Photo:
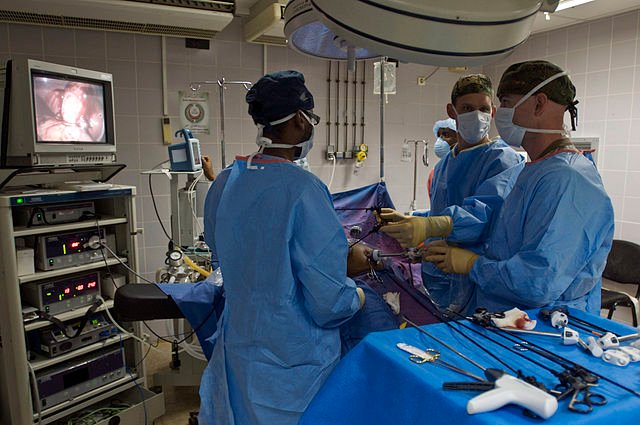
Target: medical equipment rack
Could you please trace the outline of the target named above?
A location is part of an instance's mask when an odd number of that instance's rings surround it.
[[[122,425],[138,425],[146,422],[150,424],[164,413],[164,396],[148,390],[145,366],[142,360],[145,349],[142,344],[127,335],[117,334],[95,343],[52,358],[29,353],[25,333],[53,325],[49,321],[40,319],[23,321],[23,305],[20,286],[25,283],[63,277],[74,273],[92,271],[105,272],[109,270],[125,275],[128,284],[140,280],[121,264],[138,271],[137,247],[139,230],[136,223],[135,187],[114,185],[104,186],[96,185],[96,190],[88,186],[80,190],[35,189],[31,187],[7,188],[0,194],[0,282],[2,288],[0,302],[0,424],[52,424],[85,410],[94,410],[111,400],[124,401],[131,406],[117,414]],[[42,408],[40,419],[32,402],[30,376],[52,366],[71,364],[83,355],[108,347],[119,347],[123,350],[129,372],[122,378],[57,405]],[[19,276],[16,257],[17,241],[31,243],[38,236],[100,227],[113,235],[106,243],[116,243],[110,248],[118,255],[118,259],[104,250],[105,256],[101,261],[48,271],[39,271]],[[16,221],[18,209],[90,200],[95,204],[96,214],[81,221],[60,224],[27,226]],[[54,315],[63,322],[84,316],[89,306]],[[137,322],[132,324],[134,334],[142,336],[141,324]],[[102,311],[113,306],[113,300],[108,300],[96,309]],[[106,425],[108,419],[97,422]]]

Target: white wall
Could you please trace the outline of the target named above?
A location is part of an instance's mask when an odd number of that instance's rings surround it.
[[[153,36],[0,23],[0,60],[22,56],[109,72],[114,75],[118,159],[128,167],[115,178],[116,182],[138,186],[138,221],[144,232],[140,242],[140,268],[149,278],[154,270],[163,265],[167,243],[154,214],[147,179],[139,174],[167,158],[161,135],[162,97],[161,37]],[[445,107],[453,84],[459,76],[442,69],[436,72],[426,86],[417,86],[417,77],[430,74],[435,67],[401,63],[397,71],[397,95],[390,95],[385,111],[385,169],[386,181],[397,208],[407,210],[412,199],[413,185],[413,164],[400,162],[400,149],[404,139],[428,139],[433,144],[432,126],[436,119],[446,118]],[[173,120],[173,132],[179,128],[178,90],[188,90],[190,81],[226,79],[256,81],[263,73],[263,46],[242,42],[241,20],[237,19],[212,41],[210,50],[186,49],[182,38],[167,38],[167,74],[169,97],[169,112]],[[313,172],[328,183],[331,172],[331,163],[325,160],[327,85],[327,62],[300,55],[287,47],[267,47],[267,72],[285,69],[297,69],[304,73],[317,102],[315,112],[325,120],[317,127],[316,144],[309,157]],[[338,163],[332,188],[334,192],[366,185],[379,181],[379,98],[372,94],[373,66],[367,62],[365,109],[365,138],[370,154],[365,166],[356,176],[353,172],[353,161],[342,161]],[[231,86],[226,93],[225,123],[227,164],[238,154],[249,154],[256,150],[255,140],[256,130],[247,112],[243,88]],[[218,87],[208,87],[213,118],[212,134],[198,136],[203,144],[203,152],[213,156],[216,168],[220,166]],[[168,182],[162,177],[154,177],[154,191],[165,225],[169,227],[169,209]],[[427,208],[426,181],[429,169],[420,166],[418,172],[418,207]],[[436,159],[431,151],[429,159],[432,168]],[[359,99],[358,111],[363,110]]]

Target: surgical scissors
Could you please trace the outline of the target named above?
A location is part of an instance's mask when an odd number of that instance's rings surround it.
[[[592,412],[594,406],[601,406],[606,404],[607,400],[605,396],[591,391],[591,387],[597,386],[596,384],[586,382],[580,378],[572,379],[571,385],[564,384],[560,384],[554,389],[559,390],[565,390],[556,398],[560,400],[571,394],[571,398],[568,407],[569,410],[573,412],[586,414]]]

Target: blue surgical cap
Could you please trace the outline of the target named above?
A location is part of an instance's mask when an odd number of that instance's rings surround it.
[[[305,80],[302,73],[292,70],[280,71],[268,74],[259,79],[251,88],[246,95],[246,100],[249,106],[248,111],[255,123],[267,126],[272,122],[283,118],[299,110],[310,110],[314,108],[314,98],[305,85]]]
[[[448,119],[436,121],[436,122],[433,128],[433,131],[436,138],[438,137],[438,131],[442,128],[448,128],[454,131],[457,131],[456,127],[456,123],[454,119],[448,118]]]

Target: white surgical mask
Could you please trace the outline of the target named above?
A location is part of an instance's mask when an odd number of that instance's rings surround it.
[[[559,130],[543,129],[533,129],[520,126],[513,123],[513,117],[515,113],[515,109],[523,103],[540,89],[552,81],[568,74],[564,71],[548,78],[533,88],[526,94],[511,108],[503,107],[497,108],[495,119],[496,127],[502,139],[508,144],[515,147],[520,147],[526,132],[543,133],[551,134],[556,133],[569,135],[566,129]]]
[[[307,120],[311,126],[311,133],[308,139],[294,146],[301,147],[301,153],[294,158],[296,159],[305,159],[308,154],[313,147],[314,139],[315,127],[313,123],[309,117],[303,112],[302,114]]]
[[[293,162],[301,168],[307,171],[311,172],[311,170],[309,162],[307,158],[301,158],[303,159],[294,160]]]
[[[434,145],[434,152],[438,158],[443,158],[450,150],[451,149],[448,143],[443,139],[439,137],[438,137]]]
[[[265,148],[270,148],[289,149],[295,147],[300,147],[301,149],[299,154],[294,156],[294,160],[305,158],[313,146],[314,132],[315,129],[310,118],[303,112],[302,114],[312,126],[311,135],[307,140],[294,145],[273,143],[272,139],[263,136],[264,125],[258,124],[258,133],[256,142],[259,147],[261,152]],[[281,119],[268,123],[271,125],[275,125],[283,123],[294,117],[298,113],[296,112]]]
[[[478,144],[488,133],[490,129],[491,113],[476,110],[470,112],[458,114],[456,110],[457,118],[457,131],[464,141],[473,145]]]

